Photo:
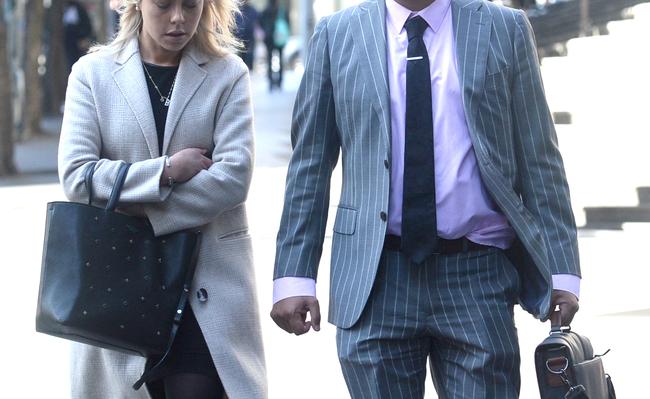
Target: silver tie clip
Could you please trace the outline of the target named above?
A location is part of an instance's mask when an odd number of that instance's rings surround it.
[[[414,57],[407,57],[406,60],[408,61],[419,60],[423,59],[423,56],[416,56]]]

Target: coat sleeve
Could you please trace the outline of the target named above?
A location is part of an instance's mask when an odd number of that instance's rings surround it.
[[[294,107],[292,127],[292,138],[293,154],[289,165],[286,186],[284,208],[277,240],[274,279],[285,277],[307,277],[316,279],[322,248],[328,212],[331,176],[338,159],[340,148],[340,142],[335,120],[335,110],[332,83],[330,77],[330,68],[327,27],[327,18],[323,18],[316,28],[309,47],[305,72],[299,89]]]
[[[58,156],[58,164],[59,176],[66,196],[69,200],[79,202],[87,200],[88,195],[84,184],[85,172],[92,162],[96,164],[93,179],[93,198],[104,202],[109,198],[120,165],[124,161],[101,158],[102,150],[102,141],[98,118],[96,102],[104,98],[111,98],[109,93],[95,93],[88,77],[93,65],[89,60],[93,55],[83,57],[73,66],[68,83]],[[160,179],[164,166],[164,158],[160,157],[133,163],[129,170],[119,201],[125,203],[160,202],[169,194],[169,189],[160,187]]]
[[[159,203],[144,204],[144,212],[151,222],[156,236],[190,228],[194,228],[208,224],[224,212],[232,209],[245,202],[251,181],[254,158],[253,139],[253,121],[249,75],[242,63],[230,92],[220,111],[216,114],[213,135],[214,149],[212,155],[213,166],[200,172],[187,182],[176,185],[167,199]]]
[[[517,11],[516,16],[514,47],[514,71],[512,84],[514,125],[517,148],[517,159],[522,198],[524,205],[538,222],[547,248],[551,274],[571,274],[580,276],[580,272],[576,228],[571,206],[568,186],[554,126],[546,100],[541,76],[534,37],[531,25],[523,12]]]

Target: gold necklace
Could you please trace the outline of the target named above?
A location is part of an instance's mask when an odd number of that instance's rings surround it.
[[[170,103],[172,92],[175,85],[176,75],[175,76],[167,96],[163,96],[157,85],[150,74],[144,62],[142,64],[149,79],[153,85],[160,97],[160,102],[164,104],[165,107],[168,107]]]

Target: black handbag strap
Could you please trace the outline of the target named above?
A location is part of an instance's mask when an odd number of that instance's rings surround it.
[[[197,231],[197,238],[195,246],[193,250],[192,256],[185,278],[183,291],[182,291],[176,313],[174,317],[173,324],[166,350],[161,359],[153,366],[145,370],[140,378],[133,385],[134,390],[140,389],[143,384],[158,378],[163,366],[171,351],[172,345],[175,339],[182,320],[183,315],[189,299],[189,294],[199,254],[201,237],[201,233]]]
[[[109,211],[114,211],[118,203],[121,193],[130,165],[129,163],[122,163],[120,166],[110,197],[105,209]]]
[[[129,163],[122,163],[120,166],[106,209],[107,210],[113,211],[117,205],[130,165]],[[92,205],[93,197],[93,178],[97,162],[89,162],[89,165],[86,170],[85,175],[85,186],[88,193],[88,205]]]
[[[92,205],[93,194],[93,190],[92,179],[94,174],[96,163],[97,162],[89,162],[89,164],[86,170],[85,177],[85,186],[88,193],[88,205]]]

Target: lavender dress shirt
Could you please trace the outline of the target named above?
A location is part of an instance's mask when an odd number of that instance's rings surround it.
[[[414,13],[392,0],[386,0],[387,59],[391,112],[391,154],[392,158],[387,230],[389,234],[401,235],[406,103],[406,63],[408,40],[404,24],[410,16],[419,15],[430,25],[424,33],[423,39],[429,53],[433,111],[437,228],[439,237],[450,239],[465,237],[476,243],[507,249],[515,238],[514,231],[488,194],[481,180],[469,133],[461,95],[451,11],[451,0],[437,0],[421,11]],[[273,303],[291,296],[315,296],[315,281],[309,278],[285,277],[274,281]],[[561,274],[552,276],[554,289],[562,289],[579,296],[580,278],[574,275]]]

